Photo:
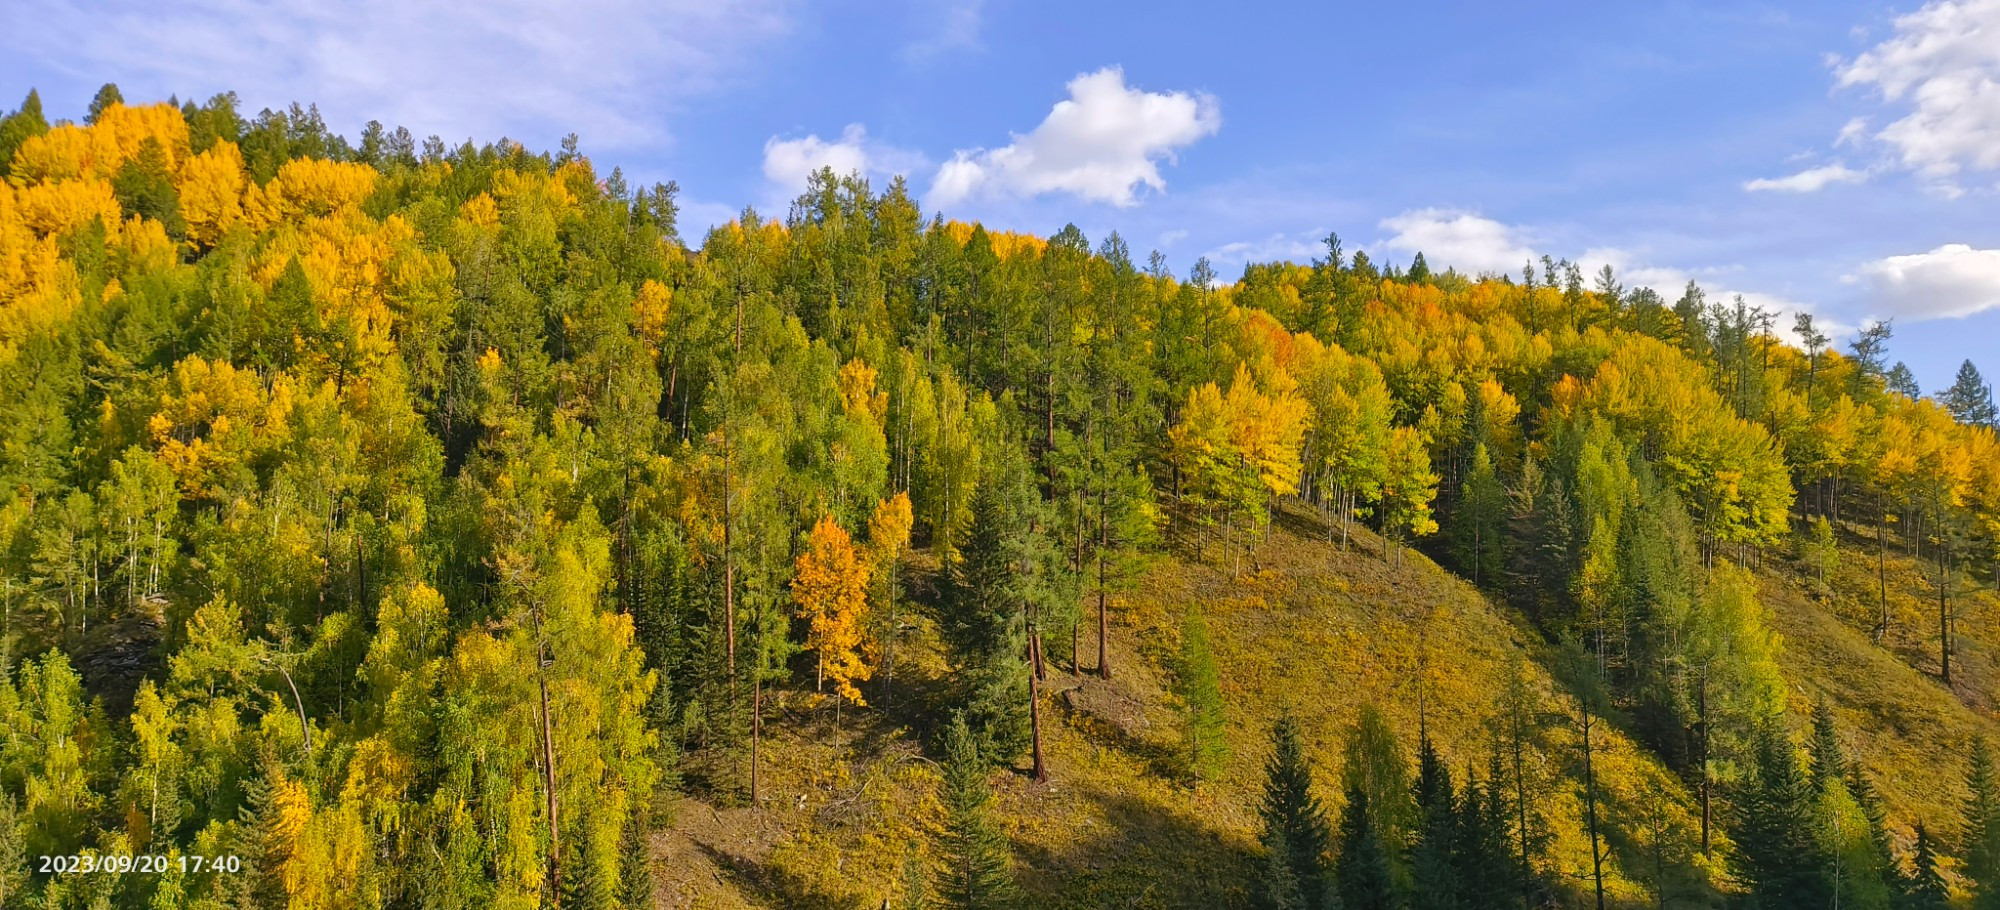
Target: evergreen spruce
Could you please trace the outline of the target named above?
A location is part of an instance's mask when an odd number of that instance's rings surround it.
[[[1922,397],[1920,385],[1907,365],[1899,361],[1885,375],[1885,386],[1888,391],[1915,400]]]
[[[105,111],[114,106],[123,104],[122,94],[116,83],[106,83],[101,87],[93,98],[88,107],[85,122],[94,125]]]
[[[1991,428],[1996,426],[1996,408],[1992,387],[1987,383],[1971,360],[1967,358],[1956,373],[1954,383],[1941,394],[1941,402],[1957,421],[1966,425]]]
[[[1323,899],[1327,892],[1325,865],[1331,838],[1325,810],[1312,791],[1312,774],[1295,720],[1288,712],[1279,718],[1273,733],[1274,751],[1267,764],[1267,777],[1260,813],[1264,828],[1261,839],[1269,857],[1262,890],[1264,906],[1274,908],[1294,906],[1308,910],[1327,910]]]
[[[962,714],[954,717],[946,736],[943,790],[941,796],[945,811],[945,829],[939,849],[944,858],[937,894],[943,906],[952,910],[1004,910],[1018,906],[1020,896],[1011,869],[1010,849],[1006,837],[991,816],[992,794],[988,777],[992,767]]]
[[[1374,823],[1367,790],[1356,783],[1349,784],[1339,826],[1339,853],[1335,868],[1340,910],[1390,910],[1396,905],[1388,849]]]
[[[46,133],[50,127],[44,116],[41,100],[37,91],[30,89],[19,109],[0,120],[0,177],[4,177],[8,172],[14,153],[27,139]]]
[[[1743,875],[1762,910],[1816,910],[1830,906],[1833,891],[1827,873],[1832,865],[1816,835],[1813,785],[1798,764],[1792,741],[1775,720],[1766,721],[1758,731],[1755,753],[1755,773],[1740,804],[1742,818],[1737,842]]]
[[[1915,825],[1915,841],[1909,885],[1902,905],[1910,910],[1944,910],[1948,905],[1948,889],[1942,873],[1943,857],[1936,852],[1937,843],[1922,822]]]
[[[1967,785],[1970,792],[1964,812],[1964,833],[1961,839],[1964,863],[1963,874],[1971,881],[1976,900],[1981,907],[2000,906],[2000,773],[1996,771],[1990,744],[1982,737],[1974,742]]]
[[[1823,793],[1846,776],[1846,764],[1839,745],[1830,706],[1822,699],[1814,704],[1812,720],[1811,761],[1812,782],[1815,792]]]
[[[927,910],[931,906],[930,895],[930,878],[925,857],[920,844],[913,841],[906,846],[903,870],[903,891],[898,907],[902,910]]]
[[[1420,735],[1418,773],[1413,792],[1418,814],[1416,831],[1410,850],[1410,866],[1413,878],[1412,910],[1449,910],[1458,906],[1462,896],[1460,876],[1461,808],[1449,771],[1443,763],[1426,731]]]
[[[0,906],[11,906],[10,901],[16,898],[27,883],[29,868],[28,854],[21,829],[16,802],[11,794],[0,794]],[[4,662],[0,662],[0,675],[5,672]]]
[[[1019,546],[1028,533],[1015,502],[1021,491],[998,489],[999,483],[981,484],[974,497],[972,525],[958,564],[948,576],[944,593],[944,625],[962,668],[961,699],[970,731],[984,744],[982,750],[994,763],[1008,763],[1030,744],[1026,650],[1026,600],[1019,563]]]
[[[626,824],[620,858],[619,903],[626,910],[645,910],[654,906],[655,886],[651,858],[650,827],[646,813],[642,811],[631,811]]]

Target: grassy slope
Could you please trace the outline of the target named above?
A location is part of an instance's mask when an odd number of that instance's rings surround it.
[[[1921,820],[1954,835],[1965,796],[1966,757],[1975,737],[2000,735],[1992,710],[1999,677],[1994,666],[1995,618],[2000,616],[2000,602],[1990,590],[1973,590],[1957,602],[1953,685],[1948,688],[1939,680],[1935,592],[1929,568],[1900,553],[1893,541],[1886,562],[1892,626],[1879,646],[1871,635],[1879,614],[1877,560],[1873,538],[1844,540],[1841,556],[1823,590],[1810,566],[1788,559],[1774,559],[1760,572],[1761,592],[1772,625],[1786,639],[1779,660],[1793,691],[1792,707],[1803,716],[1814,700],[1824,698],[1832,706],[1845,748],[1863,763],[1890,805],[1892,827],[1907,848],[1912,837],[1911,826]]]
[[[1343,738],[1364,702],[1380,705],[1413,753],[1420,672],[1427,678],[1430,727],[1454,769],[1485,764],[1490,722],[1506,664],[1528,641],[1506,613],[1461,581],[1410,551],[1399,568],[1380,558],[1380,541],[1363,532],[1347,554],[1328,547],[1310,521],[1293,514],[1259,547],[1260,570],[1237,577],[1224,559],[1160,558],[1115,606],[1111,683],[1069,673],[1065,660],[1051,669],[1044,715],[1051,782],[1036,786],[1023,775],[996,774],[1001,811],[1013,837],[1022,880],[1042,907],[1203,908],[1244,905],[1254,872],[1255,808],[1271,723],[1285,704],[1297,709],[1329,806],[1338,806],[1336,769]],[[935,772],[909,728],[927,720],[871,710],[852,714],[837,732],[828,709],[807,693],[791,693],[769,730],[764,810],[716,809],[690,798],[659,840],[663,904],[670,907],[875,907],[899,893],[906,845],[937,821]],[[1179,730],[1162,665],[1177,646],[1178,611],[1193,602],[1207,608],[1229,711],[1232,757],[1220,781],[1191,788],[1176,771]],[[1632,874],[1613,874],[1613,896],[1642,900],[1650,829],[1663,826],[1686,843],[1694,839],[1688,795],[1656,761],[1612,730],[1597,761],[1607,817]],[[1548,781],[1543,803],[1553,872],[1580,885],[1590,864],[1567,704],[1537,667],[1533,670],[1550,717],[1532,773]],[[901,675],[937,677],[945,665],[931,649]],[[1051,643],[1051,656],[1066,656],[1067,643]],[[1663,803],[1671,807],[1659,818],[1645,808]]]
[[[1044,717],[1051,782],[1037,786],[1021,774],[996,774],[1000,812],[1013,838],[1021,877],[1040,908],[1205,908],[1243,905],[1254,874],[1255,807],[1271,723],[1286,704],[1298,711],[1329,808],[1338,805],[1336,769],[1344,735],[1365,702],[1380,706],[1413,752],[1420,677],[1425,678],[1429,725],[1454,770],[1483,763],[1509,657],[1526,652],[1548,716],[1532,775],[1541,778],[1550,872],[1569,883],[1571,904],[1584,906],[1589,864],[1571,706],[1536,661],[1546,656],[1513,614],[1413,551],[1400,567],[1381,557],[1381,541],[1362,530],[1350,553],[1329,546],[1310,517],[1287,513],[1244,573],[1210,547],[1204,560],[1186,548],[1155,561],[1114,607],[1111,683],[1068,672],[1066,642],[1053,642]],[[937,825],[936,768],[921,749],[928,689],[948,670],[933,635],[921,629],[903,657],[901,709],[852,711],[838,728],[826,703],[809,693],[785,692],[767,727],[764,809],[719,809],[689,798],[658,840],[663,907],[873,908],[900,895],[907,849]],[[1800,563],[1775,558],[1759,572],[1770,622],[1785,638],[1780,660],[1801,716],[1822,696],[1833,705],[1847,745],[1879,782],[1905,847],[1914,820],[1954,817],[1962,798],[1963,757],[1973,737],[2000,732],[1986,709],[1995,681],[1989,631],[2000,606],[1989,592],[1970,596],[1962,607],[1959,679],[1950,691],[1935,679],[1935,629],[1920,565],[1891,554],[1888,575],[1897,622],[1883,647],[1871,641],[1876,567],[1867,541],[1850,541],[1826,599]],[[1696,823],[1687,791],[1651,756],[1612,729],[1598,761],[1617,903],[1650,906],[1654,831],[1691,846]],[[1178,611],[1198,602],[1207,610],[1229,713],[1232,756],[1219,781],[1191,788],[1178,772],[1179,728],[1164,669],[1177,647]],[[1700,904],[1705,894],[1681,890],[1678,897]]]

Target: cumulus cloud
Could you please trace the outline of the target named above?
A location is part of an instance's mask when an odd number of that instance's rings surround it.
[[[1933,179],[1945,180],[1965,170],[2000,170],[2000,0],[1936,0],[1895,20],[1893,35],[1860,55],[1835,67],[1839,85],[1870,88],[1903,115],[1872,136],[1892,150],[1901,166]]]
[[[810,174],[829,167],[839,176],[858,173],[864,176],[908,173],[924,165],[922,155],[871,140],[862,124],[849,124],[837,141],[826,141],[814,134],[796,139],[782,140],[775,136],[765,142],[763,174],[776,188],[792,193],[803,190]]]
[[[586,0],[572,5],[519,0],[458,4],[403,0],[302,0],[293,4],[256,0],[199,0],[170,4],[125,0],[17,0],[5,18],[36,27],[0,29],[0,53],[19,55],[87,84],[115,78],[130,98],[196,97],[235,88],[250,111],[293,101],[317,103],[333,128],[351,134],[370,118],[451,139],[493,140],[505,135],[544,145],[574,129],[589,147],[630,147],[669,139],[665,119],[679,103],[723,88],[758,59],[753,49],[788,30],[793,0]]]
[[[1966,244],[1948,244],[1924,253],[1891,256],[1861,265],[1857,273],[1843,277],[1844,281],[1863,286],[1876,305],[1893,317],[1914,320],[1964,317],[2000,306],[2000,249],[1976,249]]]
[[[1814,192],[1834,183],[1859,183],[1867,178],[1866,172],[1854,170],[1838,163],[1808,169],[1782,178],[1760,178],[1745,182],[1743,186],[1746,191],[1772,191],[1802,193]]]
[[[1062,191],[1086,200],[1127,207],[1137,203],[1136,187],[1144,186],[1158,193],[1166,188],[1158,163],[1175,161],[1176,151],[1218,131],[1221,124],[1219,105],[1211,95],[1180,92],[1148,92],[1126,85],[1122,69],[1111,67],[1078,76],[1068,83],[1069,99],[1056,103],[1046,119],[1030,133],[1013,135],[1011,144],[997,149],[961,150],[938,170],[928,201],[935,208],[979,196],[1027,197]]]
[[[1538,257],[1519,228],[1469,212],[1449,209],[1427,208],[1411,211],[1383,220],[1380,227],[1396,232],[1380,246],[1408,256],[1421,251],[1434,271],[1454,268],[1466,275],[1485,273],[1511,274]]]
[[[1393,251],[1403,258],[1422,252],[1433,272],[1453,268],[1463,274],[1518,274],[1526,263],[1538,264],[1544,252],[1535,247],[1530,230],[1465,211],[1431,208],[1410,211],[1381,221],[1381,227],[1396,233],[1372,248],[1378,251]],[[1599,247],[1571,257],[1590,283],[1605,265],[1611,266],[1619,283],[1628,288],[1649,287],[1669,302],[1679,298],[1690,280],[1703,287],[1708,301],[1727,305],[1740,295],[1746,304],[1778,313],[1778,324],[1789,329],[1797,312],[1812,312],[1822,330],[1839,337],[1852,331],[1854,326],[1828,316],[1811,305],[1774,294],[1737,288],[1726,277],[1734,270],[1713,268],[1693,270],[1652,262],[1636,252],[1614,247]]]

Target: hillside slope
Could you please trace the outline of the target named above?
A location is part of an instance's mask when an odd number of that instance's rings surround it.
[[[1022,773],[995,778],[1022,877],[1038,907],[1204,908],[1246,905],[1255,871],[1256,806],[1273,720],[1288,706],[1294,708],[1319,775],[1321,798],[1336,808],[1342,742],[1365,703],[1382,709],[1413,761],[1421,698],[1432,734],[1454,772],[1473,766],[1483,777],[1510,658],[1525,653],[1544,717],[1528,776],[1543,782],[1535,828],[1549,840],[1548,869],[1556,879],[1583,884],[1590,869],[1573,704],[1539,664],[1543,651],[1504,608],[1413,551],[1400,568],[1382,558],[1380,539],[1361,531],[1350,551],[1341,553],[1303,513],[1287,513],[1257,552],[1261,570],[1234,578],[1227,560],[1202,561],[1186,550],[1154,561],[1130,592],[1114,599],[1111,682],[1052,665],[1044,703],[1050,782],[1036,786]],[[830,709],[807,693],[789,693],[782,719],[770,721],[763,811],[723,809],[689,797],[658,841],[663,907],[873,907],[901,892],[905,848],[937,823],[934,768],[921,755],[920,720],[890,712],[859,712],[836,732]],[[1697,815],[1682,783],[1629,738],[1613,730],[1595,755],[1611,856],[1610,892],[1622,901],[1651,903],[1655,827],[1678,849],[1697,842]],[[1180,726],[1167,681],[1180,610],[1196,604],[1207,610],[1229,716],[1230,759],[1216,782],[1192,787],[1179,769]],[[934,674],[945,668],[929,639],[924,667]],[[1666,869],[1668,879],[1686,880],[1685,870]]]

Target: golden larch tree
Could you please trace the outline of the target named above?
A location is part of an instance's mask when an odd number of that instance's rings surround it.
[[[823,516],[813,528],[805,551],[796,560],[791,589],[798,616],[809,623],[807,646],[817,656],[817,685],[823,690],[828,679],[833,682],[837,695],[857,705],[866,704],[853,682],[870,678],[872,671],[860,654],[867,589],[873,567],[858,555],[849,534],[830,516]]]

